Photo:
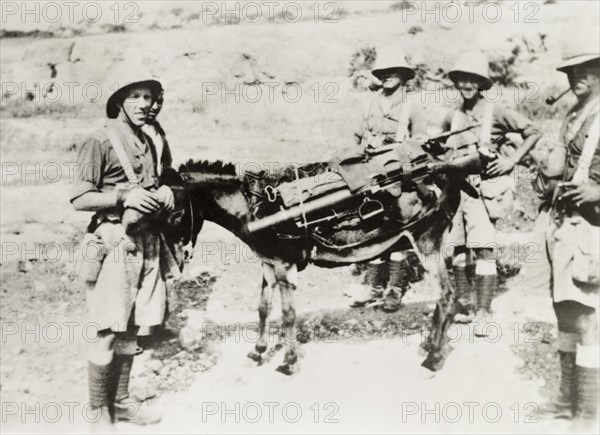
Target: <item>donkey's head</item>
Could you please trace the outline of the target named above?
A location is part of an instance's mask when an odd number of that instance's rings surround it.
[[[224,163],[220,161],[196,161],[190,160],[180,166],[179,173],[187,185],[193,207],[201,212],[202,216],[207,220],[215,222],[238,235],[250,216],[250,211],[242,190],[242,179],[237,173],[235,165],[231,163]]]

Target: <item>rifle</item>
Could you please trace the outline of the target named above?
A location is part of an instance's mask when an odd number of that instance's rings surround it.
[[[307,202],[280,211],[272,215],[248,223],[246,229],[248,233],[255,233],[300,219],[305,221],[299,225],[305,227],[316,223],[334,219],[338,216],[333,209],[353,203],[359,204],[372,195],[381,192],[400,186],[404,183],[412,183],[417,184],[429,176],[437,174],[449,174],[464,175],[481,173],[488,162],[497,156],[483,148],[477,152],[457,158],[447,162],[434,162],[426,161],[428,156],[422,156],[407,165],[401,165],[387,174],[375,176],[371,184],[353,193],[347,187]],[[327,211],[332,210],[330,216],[308,223],[307,218],[319,212]]]
[[[441,146],[452,136],[466,132],[481,126],[481,124],[477,123],[461,129],[453,130],[439,134],[439,135],[430,137],[421,142],[420,145],[427,153],[434,155],[444,154],[447,150]],[[395,143],[393,144],[387,145],[367,150],[367,154],[371,155],[380,154],[393,150],[406,145],[405,143]]]

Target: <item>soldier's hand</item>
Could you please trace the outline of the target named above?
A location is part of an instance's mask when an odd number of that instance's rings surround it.
[[[163,206],[169,211],[173,210],[175,205],[174,200],[174,195],[171,189],[167,186],[161,186],[155,193],[157,199],[160,203]]]
[[[491,177],[495,177],[507,174],[511,172],[515,166],[515,162],[511,159],[504,156],[498,155],[496,159],[489,163],[486,170],[486,174]]]
[[[578,207],[584,204],[600,202],[600,190],[598,185],[589,181],[585,183],[579,184],[570,182],[568,183],[563,183],[563,186],[572,187],[572,189],[562,194],[558,199],[565,199],[571,201],[572,204]]]
[[[132,208],[143,213],[153,213],[159,209],[160,205],[154,194],[141,187],[136,187],[127,192],[123,204],[124,208]]]

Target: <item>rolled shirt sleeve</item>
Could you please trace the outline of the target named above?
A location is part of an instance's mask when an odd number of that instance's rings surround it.
[[[89,138],[80,148],[78,154],[74,180],[71,190],[70,199],[71,202],[77,198],[88,192],[96,192],[100,191],[103,160],[101,145],[100,141],[94,138]]]
[[[505,107],[499,106],[495,115],[495,119],[498,126],[505,133],[520,133],[524,140],[533,135],[539,135],[542,133],[537,125],[536,125],[528,118],[516,111]]]

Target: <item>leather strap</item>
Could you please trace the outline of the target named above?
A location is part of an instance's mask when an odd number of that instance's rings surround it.
[[[129,182],[133,184],[139,184],[139,180],[134,171],[133,165],[127,155],[123,144],[118,134],[113,130],[109,126],[106,130],[107,136],[127,177]]]
[[[572,181],[578,183],[586,182],[589,178],[589,171],[593,158],[594,153],[600,140],[600,118],[596,109],[594,121],[591,126],[583,146],[582,152],[578,160],[578,166],[573,177]]]

